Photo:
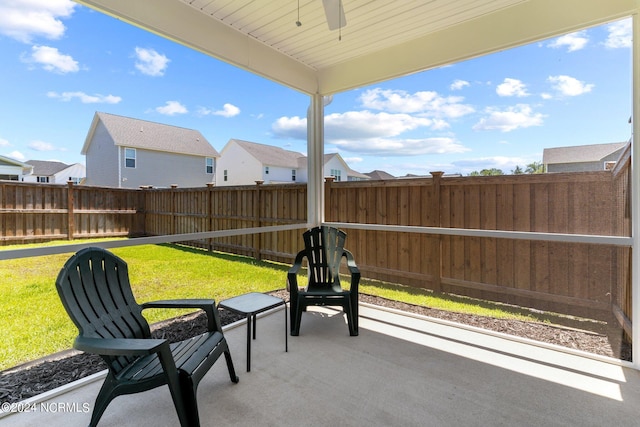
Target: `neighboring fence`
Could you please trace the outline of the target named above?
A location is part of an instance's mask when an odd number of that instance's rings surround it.
[[[119,189],[86,187],[81,186],[26,183],[7,181],[0,181],[0,244],[33,243],[61,239],[130,236],[139,236],[144,234],[144,218],[139,213],[144,211],[143,192]]]
[[[575,314],[606,316],[613,310],[628,328],[631,310],[630,249],[604,245],[420,234],[414,233],[349,229],[347,246],[354,254],[364,277],[389,281],[424,288]],[[325,187],[326,221],[373,224],[463,228],[622,236],[630,236],[629,194],[630,170],[628,156],[619,161],[614,171],[485,177],[445,177],[435,172],[431,178],[360,182],[327,182]],[[306,223],[306,184],[223,187],[128,190],[4,182],[0,187],[0,218],[4,244],[65,238],[177,234],[287,224]],[[288,263],[302,246],[301,231],[294,230],[187,242],[195,246]]]
[[[612,304],[618,305],[628,314],[629,250],[606,245],[401,233],[350,229],[348,243],[365,277],[394,281],[414,286],[574,314],[610,313]],[[446,178],[437,173],[433,179],[346,183],[335,183],[325,186],[328,202],[327,221],[416,226],[601,235],[628,236],[628,225],[624,217],[625,179],[613,180],[610,171],[582,173]]]

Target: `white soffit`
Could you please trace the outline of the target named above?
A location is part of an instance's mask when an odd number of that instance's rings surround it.
[[[614,20],[638,12],[638,0],[343,0],[347,24],[341,31],[330,31],[327,24],[322,0],[299,0],[299,16],[297,0],[80,0],[81,3],[208,54],[214,57],[308,94],[330,94],[436,67]],[[303,25],[295,25],[298,18]]]

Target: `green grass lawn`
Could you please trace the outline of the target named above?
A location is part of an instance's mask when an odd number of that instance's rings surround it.
[[[127,262],[134,294],[139,302],[177,298],[213,298],[218,301],[249,292],[267,292],[284,288],[286,284],[286,275],[289,265],[257,261],[251,258],[189,248],[177,245],[144,245],[111,250]],[[55,288],[55,279],[60,269],[71,254],[60,254],[47,256],[0,261],[0,319],[2,326],[3,338],[0,350],[0,370],[70,348],[77,331],[62,307]],[[359,292],[429,307],[496,317],[511,317],[532,320],[531,315],[515,311],[498,305],[460,297],[440,296],[428,291],[394,284],[363,280]],[[145,317],[152,323],[185,313],[166,310],[144,310]]]

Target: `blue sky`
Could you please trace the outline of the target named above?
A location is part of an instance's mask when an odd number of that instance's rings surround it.
[[[451,174],[496,167],[509,174],[516,166],[542,160],[543,148],[627,141],[631,136],[631,22],[624,20],[544,41],[335,95],[325,112],[325,152],[339,152],[352,168],[364,173],[379,169],[397,176],[440,170]],[[0,155],[20,160],[56,160],[68,163],[85,163],[81,150],[95,111],[100,111],[199,130],[219,152],[231,137],[268,144],[306,153],[305,118],[309,100],[307,96],[66,0],[0,1]]]

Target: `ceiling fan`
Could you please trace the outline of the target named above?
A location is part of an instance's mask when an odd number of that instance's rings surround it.
[[[334,30],[342,28],[346,25],[346,19],[342,2],[342,0],[322,0],[328,26],[330,30]]]
[[[326,18],[328,26],[331,31],[338,29],[340,29],[346,25],[346,19],[343,7],[342,0],[322,0]],[[302,26],[300,19],[300,1],[298,0],[298,20],[295,22],[298,27]]]

